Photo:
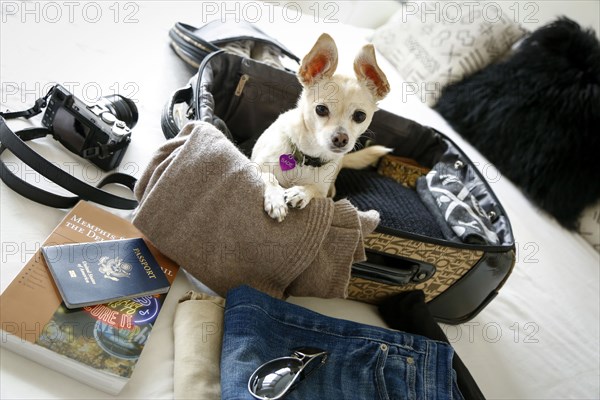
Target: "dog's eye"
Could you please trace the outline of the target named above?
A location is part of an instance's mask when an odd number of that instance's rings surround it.
[[[315,109],[316,114],[322,117],[325,117],[329,115],[329,110],[326,106],[322,105],[317,105]]]
[[[366,116],[365,112],[359,111],[355,111],[352,116],[352,120],[355,122],[360,123],[364,122],[366,118]]]

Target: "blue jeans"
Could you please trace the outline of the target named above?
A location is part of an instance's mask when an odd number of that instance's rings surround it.
[[[253,399],[247,388],[248,379],[257,367],[271,359],[291,355],[295,347],[317,347],[330,353],[327,362],[303,381],[285,398],[306,400],[321,399],[331,400],[418,399],[463,399],[457,387],[452,364],[453,350],[450,345],[415,335],[324,316],[301,307],[273,298],[247,286],[242,286],[229,291],[226,301],[223,344],[221,362],[221,387],[223,400]]]

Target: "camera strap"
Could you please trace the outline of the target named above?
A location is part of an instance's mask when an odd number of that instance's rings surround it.
[[[0,155],[8,148],[16,157],[46,178],[77,196],[63,196],[44,190],[33,185],[20,178],[12,172],[5,162],[0,159],[0,179],[8,186],[21,195],[39,203],[56,208],[72,208],[79,200],[86,200],[117,209],[134,209],[138,204],[136,200],[121,197],[102,190],[105,185],[114,183],[124,185],[133,191],[137,179],[132,176],[121,173],[114,173],[107,176],[95,187],[76,178],[42,157],[27,145],[26,141],[44,137],[53,133],[47,128],[30,128],[14,132],[7,126],[3,116],[8,118],[27,117],[24,113],[29,112],[35,112],[38,105],[39,99],[33,108],[24,112],[4,113],[0,114]]]

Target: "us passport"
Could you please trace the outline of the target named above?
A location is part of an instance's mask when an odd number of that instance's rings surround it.
[[[71,309],[112,302],[117,300],[149,296],[165,293],[170,289],[170,284],[160,266],[153,256],[142,238],[135,238],[84,243],[77,243],[42,247],[42,254],[66,306]]]

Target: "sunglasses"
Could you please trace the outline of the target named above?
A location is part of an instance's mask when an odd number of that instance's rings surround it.
[[[265,400],[272,400],[281,399],[295,388],[299,382],[306,378],[326,362],[328,353],[320,349],[304,347],[296,349],[291,356],[277,358],[269,361],[263,364],[254,371],[248,382],[248,390],[256,399]],[[318,363],[313,361],[320,359]]]

